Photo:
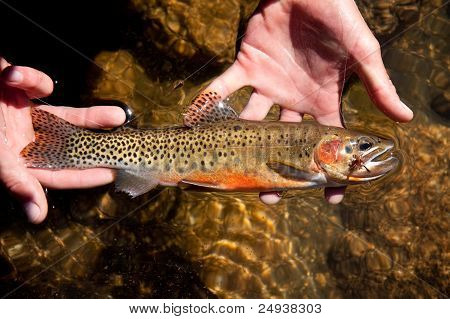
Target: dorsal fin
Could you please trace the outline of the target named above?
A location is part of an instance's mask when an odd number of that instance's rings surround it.
[[[229,120],[238,119],[238,115],[236,113],[231,107],[221,100],[221,96],[214,92],[206,91],[201,93],[196,97],[188,108],[186,113],[184,116],[184,125],[191,127],[201,125],[203,124]]]

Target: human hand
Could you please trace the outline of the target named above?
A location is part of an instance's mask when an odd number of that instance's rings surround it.
[[[362,80],[373,101],[379,109],[392,119],[403,122],[411,120],[414,114],[400,99],[386,71],[381,56],[380,46],[363,19],[353,0],[328,1],[306,0],[272,0],[263,2],[258,11],[250,20],[236,60],[232,66],[208,86],[207,91],[215,91],[223,98],[244,86],[252,86],[254,90],[240,117],[249,120],[263,120],[273,104],[279,104],[281,108],[280,121],[301,121],[304,114],[311,114],[321,125],[342,126],[340,119],[340,100],[345,77],[355,71]],[[330,203],[339,203],[343,198],[344,188],[325,188],[325,196]],[[275,203],[280,199],[276,193],[261,193],[261,199],[267,203]]]
[[[35,138],[31,118],[30,107],[37,107],[29,99],[47,96],[53,91],[53,81],[45,74],[32,68],[17,66],[11,66],[7,61],[0,57],[0,182],[15,196],[22,201],[29,220],[34,223],[41,223],[46,216],[48,207],[45,195],[41,184],[46,187],[58,189],[71,188],[84,188],[98,186],[112,182],[114,177],[112,170],[101,168],[82,170],[63,170],[55,171],[26,168],[19,156],[20,151]],[[125,113],[120,108],[112,106],[98,106],[87,108],[54,107],[40,105],[40,107],[76,125],[85,127],[94,128],[114,127],[123,123],[125,119]]]

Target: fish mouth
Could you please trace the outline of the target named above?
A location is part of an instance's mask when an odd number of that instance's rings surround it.
[[[382,144],[369,151],[361,156],[362,165],[357,169],[349,174],[349,180],[355,182],[365,182],[375,180],[385,175],[396,168],[399,163],[399,159],[394,152],[390,151],[394,148],[394,142],[389,140],[384,140]]]

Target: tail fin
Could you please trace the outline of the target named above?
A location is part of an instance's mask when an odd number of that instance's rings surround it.
[[[79,131],[83,130],[56,116],[40,109],[36,108],[32,108],[31,115],[35,133],[35,141],[29,144],[21,151],[21,155],[25,160],[28,167],[54,169],[76,167],[76,162],[66,149],[70,141],[70,137]]]

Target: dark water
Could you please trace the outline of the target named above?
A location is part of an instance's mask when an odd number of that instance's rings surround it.
[[[152,298],[277,297],[301,298],[334,297],[419,297],[446,298],[449,292],[448,222],[449,192],[449,69],[448,8],[443,1],[361,1],[357,3],[383,46],[384,61],[402,99],[413,108],[416,118],[409,124],[395,124],[374,108],[363,87],[356,79],[351,79],[343,96],[344,112],[348,127],[370,131],[393,138],[402,152],[403,164],[397,173],[372,184],[349,188],[344,202],[336,207],[325,203],[320,191],[291,192],[276,206],[267,206],[259,202],[256,194],[220,194],[188,192],[176,189],[164,188],[132,200],[105,187],[92,190],[49,192],[49,219],[38,227],[26,223],[17,205],[3,192],[1,196],[2,222],[0,228],[0,293],[9,297],[144,297]],[[57,21],[45,19],[56,15],[49,10],[44,16],[37,14],[36,19],[93,60],[89,61],[31,24],[29,29],[41,45],[32,58],[21,50],[7,49],[3,55],[16,55],[21,63],[39,66],[30,62],[41,57],[44,69],[62,79],[51,104],[86,103],[100,99],[120,101],[130,106],[139,115],[135,123],[144,126],[181,123],[181,110],[199,90],[231,62],[235,52],[237,36],[258,1],[219,1],[214,12],[205,11],[204,0],[192,0],[187,11],[185,1],[173,2],[170,8],[164,0],[157,6],[146,6],[150,1],[133,0],[128,3],[120,1],[112,7],[104,1],[96,1],[81,24],[77,15],[58,15]],[[234,31],[212,39],[202,27],[206,22],[210,26]],[[245,89],[231,97],[237,109],[243,105],[251,90]],[[66,24],[79,23],[81,33],[69,33]],[[173,90],[174,83],[193,74],[180,89]],[[26,5],[18,3],[18,8],[34,17]],[[82,15],[86,8],[79,5],[71,9]],[[211,63],[194,73],[213,57]]]

